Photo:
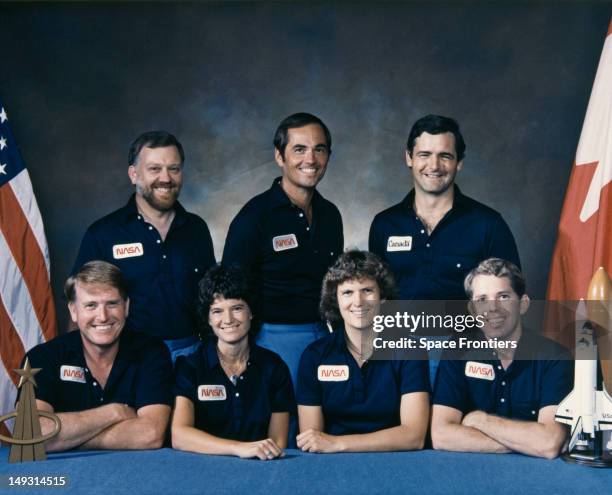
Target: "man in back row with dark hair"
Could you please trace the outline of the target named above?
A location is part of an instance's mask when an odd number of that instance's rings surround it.
[[[322,280],[328,268],[343,251],[343,233],[341,216],[336,206],[321,196],[315,188],[325,174],[331,153],[331,135],[326,125],[316,116],[306,113],[296,113],[283,120],[274,134],[275,160],[282,172],[282,177],[275,179],[270,189],[249,200],[233,220],[227,235],[223,256],[223,265],[236,264],[243,267],[249,275],[260,302],[260,315],[263,322],[256,343],[279,354],[288,365],[295,387],[299,357],[306,346],[326,333],[319,316],[318,309]]]
[[[412,176],[414,187],[401,202],[376,215],[370,228],[369,249],[388,263],[395,274],[401,299],[432,300],[465,300],[463,281],[467,273],[483,260],[492,257],[506,259],[520,267],[519,257],[514,238],[506,223],[498,212],[462,194],[455,182],[456,174],[462,170],[466,146],[458,124],[454,119],[437,115],[426,115],[413,125],[408,138],[405,159]]]
[[[208,268],[215,263],[212,240],[206,223],[198,216],[185,210],[177,200],[183,181],[183,172],[185,157],[182,145],[173,135],[165,131],[151,131],[142,134],[131,144],[128,155],[128,175],[136,191],[125,206],[95,222],[86,231],[72,270],[73,275],[85,263],[92,260],[103,260],[114,264],[120,268],[127,282],[130,304],[129,327],[164,340],[172,353],[173,361],[178,355],[189,353],[197,344],[196,330],[198,326],[196,307],[197,284]]]

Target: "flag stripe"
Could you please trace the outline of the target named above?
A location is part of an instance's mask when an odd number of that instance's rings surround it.
[[[3,187],[0,190],[0,231],[4,236],[9,249],[23,278],[23,282],[27,287],[34,310],[46,341],[54,336],[56,323],[54,303],[49,285],[47,268],[42,253],[19,204],[11,188]],[[16,278],[11,281],[13,286],[17,287],[22,286]],[[9,287],[9,280],[2,282],[3,287]],[[13,308],[12,304],[5,301],[8,307]],[[26,348],[30,348],[28,342],[24,341]],[[7,295],[3,289],[2,298]],[[19,327],[22,332],[27,329]]]
[[[36,199],[32,192],[32,186],[28,171],[25,169],[16,176],[9,183],[13,190],[16,199],[20,205],[35,238],[37,242],[39,249],[43,256],[47,270],[47,278],[50,278],[50,265],[49,254],[44,231],[42,220]]]
[[[12,326],[18,331],[18,335],[22,343],[22,347],[28,350],[35,345],[42,341],[42,330],[34,310],[27,287],[21,283],[21,273],[10,253],[9,249],[1,232],[0,233],[0,270],[3,276],[0,280],[0,298],[4,307],[8,318]]]
[[[15,402],[17,394],[16,387],[16,383],[8,376],[7,371],[0,366],[0,396],[3,400],[3,402],[0,406],[3,406],[1,412],[2,415],[7,414],[15,409],[13,406]],[[0,424],[0,434],[10,437],[14,422],[14,418]],[[16,374],[11,371],[13,375],[17,376]]]
[[[13,373],[14,369],[18,368],[25,353],[23,345],[2,301],[0,301],[0,328],[2,328],[2,332],[0,332],[0,357],[4,365],[5,369],[0,372],[0,375],[4,375],[4,379],[8,378],[8,380],[17,385],[17,375]],[[4,384],[0,376],[0,387],[4,389]],[[2,390],[2,397],[6,397],[6,390]],[[8,372],[10,378],[6,377]]]
[[[0,134],[3,138],[0,153],[1,171],[0,178],[0,416],[14,411],[17,392],[16,386],[19,378],[13,370],[19,367],[26,350],[54,337],[56,330],[55,309],[50,284],[50,261],[40,212],[33,194],[32,185],[9,125],[4,107],[0,103]],[[14,421],[10,420],[0,425],[0,431],[4,434],[12,429]]]

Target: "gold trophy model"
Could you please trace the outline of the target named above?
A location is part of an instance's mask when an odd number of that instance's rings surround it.
[[[0,435],[0,441],[11,444],[9,456],[9,463],[45,460],[46,455],[43,443],[58,434],[61,428],[61,423],[57,415],[44,411],[39,411],[36,407],[36,401],[33,387],[37,385],[33,376],[42,368],[32,368],[27,357],[23,369],[14,370],[21,377],[18,386],[21,392],[16,411],[0,417],[0,423],[11,418],[16,418],[12,438]],[[54,430],[45,436],[41,435],[39,416],[47,417],[56,423]]]

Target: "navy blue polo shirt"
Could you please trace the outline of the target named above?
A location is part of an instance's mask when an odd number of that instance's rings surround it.
[[[90,409],[111,403],[125,404],[137,410],[145,406],[155,404],[172,405],[172,385],[173,381],[172,366],[169,351],[162,342],[144,334],[124,329],[119,337],[119,350],[112,367],[104,390],[89,370],[84,355],[80,331],[72,331],[57,337],[48,342],[36,346],[27,353],[32,367],[43,369],[34,376],[36,381],[35,394],[37,399],[42,400],[53,406],[55,412],[76,412]]]
[[[297,393],[298,405],[321,406],[324,418],[325,432],[334,435],[361,433],[368,433],[400,425],[400,405],[402,395],[414,392],[430,392],[428,360],[368,360],[360,368],[348,349],[343,331],[336,331],[309,345],[302,355],[299,367]]]
[[[414,189],[409,193],[402,202],[376,215],[371,225],[369,237],[369,249],[388,263],[395,275],[401,299],[432,300],[462,300],[466,298],[463,283],[468,272],[488,257],[498,257],[512,262],[520,268],[520,262],[514,238],[508,226],[498,212],[462,194],[455,184],[453,206],[440,221],[430,235],[414,211]]]
[[[195,427],[217,437],[242,441],[254,441],[267,438],[270,419],[272,414],[278,412],[295,412],[295,400],[290,375],[287,366],[278,355],[268,350],[252,344],[246,369],[234,385],[225,373],[218,359],[215,339],[208,339],[197,351],[187,356],[181,356],[176,360],[175,375],[175,395],[186,397],[194,404],[195,416]]]
[[[276,178],[270,189],[250,200],[240,211],[231,223],[226,240],[223,256],[223,265],[238,264],[248,271],[260,300],[262,320],[269,323],[299,324],[320,321],[318,309],[322,280],[329,267],[343,250],[343,230],[341,216],[335,205],[325,199],[315,190],[312,200],[312,225],[308,224],[306,213],[291,202],[280,185],[280,178]]]
[[[126,206],[106,216],[92,224],[85,233],[71,273],[75,274],[84,263],[94,260],[107,261],[119,267],[127,281],[130,300],[128,323],[130,328],[164,339],[177,339],[194,335],[198,322],[196,307],[198,282],[209,267],[215,263],[212,240],[206,223],[198,216],[188,212],[177,202],[175,206],[175,215],[165,240],[161,239],[159,232],[139,214],[133,194]]]
[[[570,353],[558,344],[544,337],[524,330],[515,353],[515,358],[505,371],[495,354],[491,351],[492,359],[486,360],[471,358],[474,351],[469,351],[460,359],[440,361],[434,389],[433,403],[447,406],[460,410],[464,415],[475,410],[479,410],[507,418],[536,421],[541,408],[551,405],[557,405],[571,392],[573,380],[573,362]],[[483,351],[478,351],[481,358]]]

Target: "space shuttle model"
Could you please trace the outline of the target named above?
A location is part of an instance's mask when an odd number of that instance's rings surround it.
[[[610,298],[612,294],[612,283],[604,268],[599,268],[593,277],[589,286],[587,303],[581,299],[576,312],[576,354],[574,380],[574,388],[570,393],[559,405],[555,417],[556,421],[567,424],[571,427],[571,434],[567,453],[563,456],[565,460],[600,467],[612,467],[612,459],[605,458],[604,431],[612,429],[612,397],[609,392],[611,367],[610,352],[612,320]],[[604,382],[601,390],[597,390],[597,381],[598,355],[601,359]]]

